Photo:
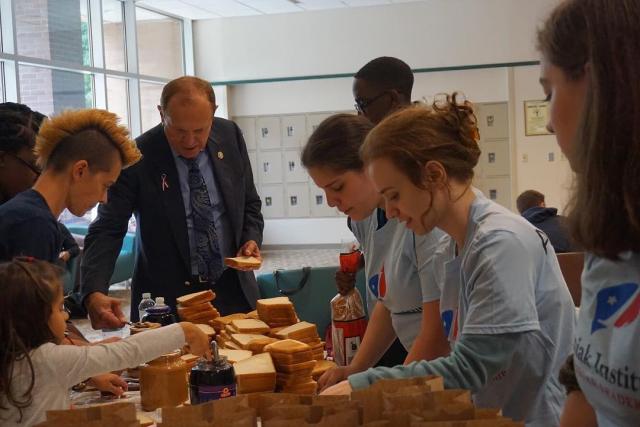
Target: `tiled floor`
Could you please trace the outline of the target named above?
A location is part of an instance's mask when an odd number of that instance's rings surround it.
[[[290,249],[276,250],[265,250],[262,252],[263,258],[263,263],[261,269],[256,271],[256,275],[272,272],[277,269],[294,269],[301,268],[305,266],[316,267],[337,266],[339,262],[338,258],[340,250],[337,247],[332,249],[302,249],[294,250]],[[88,339],[92,341],[103,339],[112,336],[124,336],[128,334],[128,328],[125,328],[121,331],[98,331],[91,329],[90,322],[86,319],[76,319],[73,322]],[[122,307],[125,314],[129,313],[130,309],[130,291],[123,282],[122,284],[113,285],[110,289],[110,296],[122,299],[123,301]]]

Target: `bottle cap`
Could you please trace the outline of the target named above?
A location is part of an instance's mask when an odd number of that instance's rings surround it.
[[[143,293],[142,295],[142,299],[149,299],[151,298],[151,294],[149,293]]]
[[[166,304],[164,302],[164,297],[156,297],[155,300],[156,305],[162,305]]]

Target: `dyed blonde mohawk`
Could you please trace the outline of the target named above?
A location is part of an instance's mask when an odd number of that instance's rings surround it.
[[[85,130],[95,129],[103,133],[120,152],[124,168],[136,163],[142,156],[135,143],[129,136],[129,130],[124,126],[120,125],[118,116],[114,113],[99,109],[84,109],[82,110],[69,110],[44,121],[37,136],[34,150],[37,157],[38,164],[42,167],[46,166],[48,160],[55,149],[64,139]]]

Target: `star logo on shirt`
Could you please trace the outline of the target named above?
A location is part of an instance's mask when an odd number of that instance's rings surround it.
[[[610,296],[607,301],[608,305],[612,306],[616,304],[617,302],[617,298],[614,296]]]

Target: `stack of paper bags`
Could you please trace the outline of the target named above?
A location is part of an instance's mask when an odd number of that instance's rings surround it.
[[[253,427],[257,426],[256,410],[249,407],[247,396],[237,396],[218,400],[206,402],[198,405],[189,405],[178,407],[167,407],[162,409],[162,422],[158,424],[158,427],[206,427],[218,425],[223,425],[226,427]]]
[[[140,423],[137,418],[135,405],[132,403],[114,403],[114,404],[71,410],[62,410],[46,411],[46,421],[35,425],[41,427],[60,427],[64,426],[75,427],[110,427],[114,426],[133,427],[140,427]]]

